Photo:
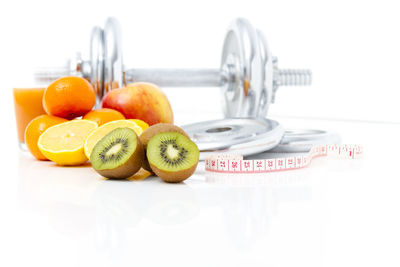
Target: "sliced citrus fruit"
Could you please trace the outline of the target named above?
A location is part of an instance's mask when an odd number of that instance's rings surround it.
[[[98,127],[96,122],[85,120],[74,120],[55,125],[49,128],[39,136],[38,147],[45,157],[55,162],[60,165],[80,165],[84,163],[88,160],[84,152],[84,142],[88,135]]]
[[[101,108],[103,109],[92,110],[83,116],[83,120],[84,119],[90,120],[95,122],[100,126],[106,123],[111,121],[125,119],[124,115],[122,114],[118,111],[111,109],[105,108]]]
[[[67,122],[68,120],[61,118],[49,115],[40,115],[32,120],[27,126],[25,130],[25,142],[29,150],[33,156],[39,160],[48,160],[40,151],[38,147],[38,140],[40,136],[44,131],[50,127],[60,123]]]
[[[149,129],[149,124],[142,120],[138,119],[128,119],[131,121],[135,122],[138,126],[142,128],[143,131],[147,129],[148,127]]]
[[[152,173],[142,168],[139,171],[132,176],[127,178],[127,180],[132,181],[139,181],[143,180],[152,175]]]
[[[117,121],[112,121],[104,124],[98,128],[88,135],[84,143],[84,151],[88,159],[89,157],[90,159],[90,155],[94,147],[97,143],[102,138],[113,130],[117,128],[122,128],[126,127],[130,128],[135,131],[136,134],[139,135],[143,132],[142,128],[137,125],[134,121],[128,120],[115,120]]]

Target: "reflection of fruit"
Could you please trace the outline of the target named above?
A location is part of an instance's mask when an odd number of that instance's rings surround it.
[[[105,108],[101,108],[103,109],[93,110],[84,115],[83,119],[85,119],[90,120],[95,122],[100,126],[108,122],[116,120],[121,120],[126,118],[118,111],[111,109]]]
[[[139,119],[128,119],[134,122],[140,127],[141,127],[144,132],[148,127],[149,129],[149,127],[148,123],[145,122]]]
[[[87,157],[88,158],[90,158],[90,155],[92,150],[98,141],[101,139],[113,130],[117,128],[121,128],[126,127],[130,128],[135,131],[136,134],[139,135],[143,132],[141,127],[140,127],[134,122],[130,120],[118,120],[116,121],[112,121],[105,124],[101,126],[94,131],[89,135],[85,141],[84,146],[84,150]]]
[[[193,174],[196,169],[199,159],[199,149],[195,143],[181,133],[173,132],[164,132],[153,136],[148,143],[146,154],[151,168],[156,175],[166,182],[182,182]]]
[[[93,149],[90,158],[93,168],[101,175],[108,178],[121,179],[127,178],[133,175],[141,168],[144,156],[144,153],[142,145],[134,130],[128,128],[117,128],[110,132],[97,143]]]
[[[60,165],[79,165],[85,163],[88,159],[85,154],[83,146],[86,138],[93,130],[97,128],[97,124],[95,122],[87,120],[73,120],[71,121],[62,123],[48,128],[40,137],[38,141],[38,147],[44,156]]]
[[[91,110],[95,103],[95,93],[91,84],[83,78],[70,76],[72,77],[65,77],[58,79],[50,84],[46,89],[43,96],[43,107],[48,114],[68,119],[71,119],[82,116]]]
[[[171,185],[163,183],[148,185],[152,188],[147,188],[146,192],[150,191],[148,200],[147,201],[148,209],[145,216],[153,222],[162,225],[176,225],[185,223],[193,219],[199,213],[200,207],[198,198],[196,197],[196,193],[191,187],[184,183]]]
[[[145,150],[146,150],[149,140],[155,135],[159,133],[166,132],[176,132],[180,133],[189,138],[189,137],[184,131],[184,130],[179,127],[172,124],[166,123],[161,123],[153,125],[147,129],[140,135],[140,139],[142,143]],[[146,170],[150,172],[153,172],[149,164],[146,156],[142,167]]]
[[[37,144],[40,136],[46,129],[54,125],[68,121],[65,119],[49,115],[40,115],[32,120],[27,126],[25,132],[25,141],[28,148],[31,153],[35,157],[39,160],[48,160],[40,151]]]
[[[103,107],[115,109],[119,111],[128,119],[140,119],[151,125],[159,123],[173,123],[173,113],[169,101],[163,92],[155,85],[148,83],[144,83],[136,83],[130,84],[126,87],[112,90],[107,93],[103,99]]]
[[[128,227],[135,227],[141,220],[145,212],[148,208],[152,191],[146,190],[150,187],[143,187],[147,182],[133,182],[125,181],[122,187],[120,183],[108,182],[107,179],[99,182],[92,200],[98,213],[96,217],[101,219],[97,222],[100,224],[107,224],[106,227],[109,231],[102,231],[102,236],[108,240],[112,240],[115,236],[116,231],[110,231],[110,227],[120,232],[125,232]],[[110,246],[114,249],[116,245],[111,242],[105,242],[103,246]]]

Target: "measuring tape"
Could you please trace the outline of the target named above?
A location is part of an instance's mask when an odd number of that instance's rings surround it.
[[[229,154],[218,154],[208,157],[205,161],[205,170],[210,172],[231,173],[264,173],[289,170],[298,169],[306,167],[311,163],[314,158],[323,156],[347,159],[353,159],[360,158],[363,153],[363,148],[359,145],[319,145],[312,148],[307,154],[298,156],[268,159],[244,160],[242,156]]]

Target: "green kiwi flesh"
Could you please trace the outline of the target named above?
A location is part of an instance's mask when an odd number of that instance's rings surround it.
[[[94,147],[91,154],[90,159],[93,168],[101,175],[108,178],[119,179],[128,178],[137,172],[142,166],[144,158],[144,151],[140,140],[132,129],[128,128],[116,128],[101,139]]]
[[[159,123],[154,125],[153,125],[146,129],[139,137],[145,150],[146,151],[147,146],[148,143],[151,138],[155,135],[159,133],[166,132],[177,132],[182,134],[188,138],[190,137],[184,132],[184,130],[177,126],[172,124],[164,123]],[[144,159],[142,168],[150,172],[153,172],[148,161],[146,156],[146,152],[145,153],[145,159]]]
[[[155,135],[151,138],[147,144],[147,149],[146,154],[151,168],[156,175],[166,182],[176,183],[184,181],[192,175],[196,169],[199,159],[199,150],[196,144],[183,134],[176,132],[163,132]]]

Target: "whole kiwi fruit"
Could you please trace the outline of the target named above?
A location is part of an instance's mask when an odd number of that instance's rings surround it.
[[[143,163],[142,168],[152,173],[154,173],[150,166],[146,156],[146,151],[147,145],[150,139],[155,135],[159,133],[166,132],[177,132],[189,138],[189,137],[183,129],[175,125],[166,123],[160,123],[153,125],[146,129],[139,137],[145,151],[145,157]]]
[[[90,159],[93,168],[101,175],[108,178],[119,179],[128,178],[137,172],[143,164],[144,156],[144,150],[139,138],[133,130],[129,128],[116,128],[98,141],[91,152]]]

